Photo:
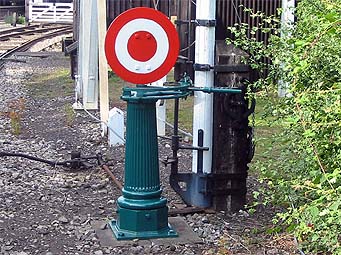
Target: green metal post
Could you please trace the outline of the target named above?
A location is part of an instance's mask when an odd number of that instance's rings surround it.
[[[168,210],[166,198],[161,197],[162,190],[160,186],[159,169],[157,132],[156,117],[156,108],[155,104],[158,99],[142,98],[138,100],[133,97],[122,97],[127,103],[127,119],[125,167],[125,180],[124,187],[122,191],[123,195],[118,200],[118,216],[117,220],[112,220],[109,224],[115,236],[118,240],[133,239],[145,239],[167,237],[176,237],[177,234],[168,223]]]
[[[135,88],[124,88],[121,98],[127,102],[127,116],[125,170],[125,180],[124,187],[122,191],[123,195],[118,200],[118,219],[108,222],[115,236],[119,240],[134,239],[144,239],[168,237],[177,237],[178,235],[171,227],[168,223],[168,210],[166,198],[161,197],[162,190],[160,186],[157,133],[156,114],[156,102],[160,99],[175,99],[188,97],[192,90],[199,90],[207,93],[218,92],[217,87],[214,91],[212,88],[190,88],[191,82],[188,77],[185,77],[177,86],[167,87],[156,87],[140,85]],[[226,93],[240,93],[240,90],[224,89],[218,89]]]

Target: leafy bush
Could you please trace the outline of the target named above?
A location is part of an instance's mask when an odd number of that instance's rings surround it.
[[[277,119],[284,131],[274,137],[272,145],[267,153],[271,156],[267,161],[257,162],[258,167],[262,181],[268,184],[265,190],[268,199],[286,209],[274,219],[275,223],[280,223],[285,226],[287,231],[294,233],[305,251],[320,254],[341,254],[341,185],[341,40],[341,0],[300,0],[295,11],[297,21],[293,27],[278,29],[279,20],[275,17],[264,17],[261,13],[251,15],[261,17],[262,21],[257,28],[248,28],[246,24],[240,24],[230,29],[235,37],[231,42],[250,53],[250,57],[247,61],[255,68],[259,70],[261,78],[254,85],[266,91],[268,96],[276,94],[278,83],[287,85],[291,96],[272,100],[268,112]],[[264,44],[246,36],[250,31],[257,32],[272,33],[268,46]],[[272,63],[266,70],[260,60],[265,57],[271,59]]]
[[[12,24],[13,20],[13,16],[9,15],[8,15],[4,17],[4,20],[6,24]]]
[[[19,15],[17,19],[17,23],[20,24],[25,24],[26,20],[25,16]]]

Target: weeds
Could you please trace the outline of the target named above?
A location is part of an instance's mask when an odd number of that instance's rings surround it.
[[[73,124],[75,120],[76,115],[73,108],[70,104],[66,104],[64,107],[65,116],[66,120],[66,125],[72,127]]]
[[[19,135],[21,132],[21,121],[23,113],[25,109],[25,99],[23,98],[18,98],[20,99],[15,99],[11,101],[7,104],[8,111],[4,112],[1,112],[0,116],[1,115],[3,115],[9,118],[10,119],[11,131],[13,135]]]

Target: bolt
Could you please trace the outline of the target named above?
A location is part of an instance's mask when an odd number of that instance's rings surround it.
[[[151,70],[151,66],[150,65],[146,65],[146,70]]]
[[[139,39],[140,37],[139,33],[135,33],[134,35],[135,39]]]
[[[135,67],[135,70],[139,70],[140,68],[139,64],[138,66],[137,64]]]
[[[123,237],[125,234],[121,232],[118,232],[118,236]]]
[[[145,214],[145,218],[147,219],[150,219],[151,217],[152,216],[148,213],[149,214]]]
[[[170,234],[174,234],[176,232],[173,230],[169,230],[168,233]]]
[[[147,39],[151,39],[151,35],[148,33],[147,32],[146,37]]]

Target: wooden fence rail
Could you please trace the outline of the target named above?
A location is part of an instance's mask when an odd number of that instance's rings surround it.
[[[36,3],[30,2],[29,5],[29,22],[50,23],[72,23],[73,21],[73,3]]]

